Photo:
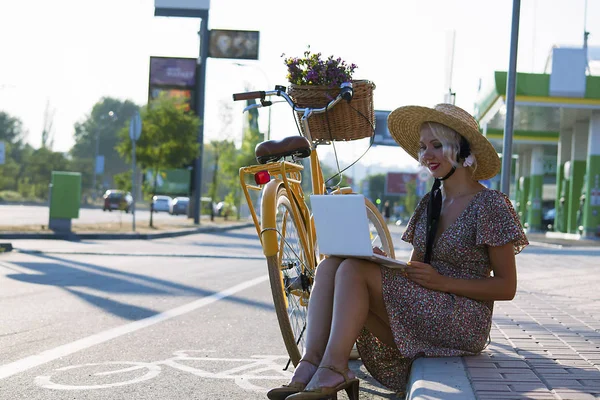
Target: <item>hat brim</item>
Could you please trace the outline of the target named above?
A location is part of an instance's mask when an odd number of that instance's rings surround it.
[[[477,161],[477,167],[473,175],[474,180],[491,179],[500,172],[501,162],[496,151],[489,141],[476,129],[463,121],[448,114],[431,108],[419,106],[402,106],[390,113],[387,120],[389,132],[396,141],[409,155],[418,160],[420,136],[422,125],[426,122],[435,122],[449,127],[459,133],[470,143],[471,151]]]

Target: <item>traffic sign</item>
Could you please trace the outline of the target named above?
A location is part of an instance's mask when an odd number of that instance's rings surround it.
[[[0,165],[5,164],[5,145],[4,141],[0,141]]]
[[[133,141],[137,141],[140,137],[142,129],[142,123],[141,118],[138,111],[132,117],[130,121],[129,134],[130,139]]]
[[[96,158],[95,169],[95,173],[100,175],[104,173],[105,162],[105,158],[104,155],[98,155]]]

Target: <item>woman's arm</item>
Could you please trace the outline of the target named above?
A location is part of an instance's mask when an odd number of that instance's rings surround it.
[[[411,257],[410,265],[407,269],[408,278],[427,288],[450,293],[479,300],[513,300],[517,286],[516,267],[513,244],[509,243],[502,246],[488,248],[489,255],[494,277],[479,279],[457,279],[441,275],[430,265],[414,260],[414,249]]]

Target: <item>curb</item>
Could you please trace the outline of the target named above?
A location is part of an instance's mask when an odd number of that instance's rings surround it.
[[[0,233],[0,239],[26,239],[61,240],[75,241],[84,240],[148,240],[184,236],[198,233],[219,232],[249,227],[254,226],[253,222],[233,225],[201,227],[174,231],[142,234],[138,233],[83,233],[79,234],[75,233],[28,233],[24,232],[20,233]]]
[[[434,399],[453,400],[476,400],[468,375],[463,363],[462,357],[440,357],[438,358],[419,358],[413,362],[407,386],[407,391],[406,400],[430,400]]]

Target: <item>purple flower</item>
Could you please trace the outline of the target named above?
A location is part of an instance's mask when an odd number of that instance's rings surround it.
[[[304,52],[304,57],[300,58],[296,57],[292,57],[284,58],[284,62],[288,69],[287,79],[291,84],[300,85],[324,85],[332,87],[338,87],[342,82],[352,81],[352,74],[357,67],[354,63],[349,65],[339,57],[330,56],[325,60],[321,59],[322,53],[311,53],[310,48]],[[282,58],[286,55],[282,53]]]

